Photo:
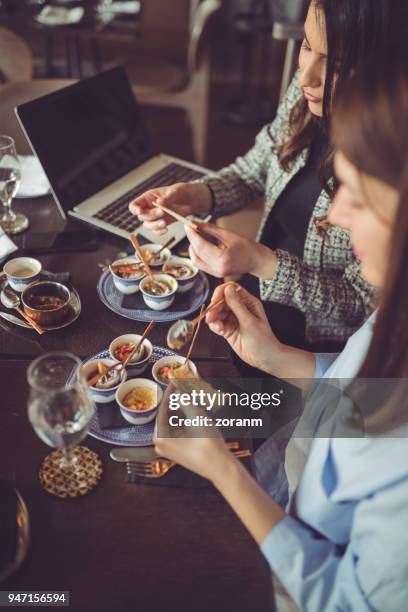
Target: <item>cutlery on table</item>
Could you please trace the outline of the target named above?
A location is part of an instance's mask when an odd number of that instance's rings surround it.
[[[20,298],[6,285],[3,289],[3,302],[6,307],[11,309],[15,309],[30,325],[33,328],[40,334],[43,334],[46,330],[34,320],[25,313],[23,309],[20,305]]]
[[[31,329],[31,325],[29,325],[26,321],[15,316],[11,314],[0,311],[0,317],[11,323],[29,329]]]
[[[148,447],[119,447],[115,448],[110,451],[110,456],[114,461],[123,463],[128,462],[140,462],[144,463],[153,461],[157,459],[164,459],[157,454],[153,446]],[[227,443],[227,447],[231,450],[239,450],[239,441],[231,441]]]
[[[168,459],[158,458],[154,460],[142,462],[126,462],[126,470],[129,475],[147,478],[159,478],[165,475],[169,470],[177,465],[177,463]],[[248,448],[244,450],[232,451],[232,454],[237,458],[243,458],[250,457],[252,454]]]
[[[110,372],[114,370],[119,372],[124,369],[143,343],[154,327],[156,323],[153,319],[148,325],[138,343],[134,345],[132,349],[126,357],[123,362],[117,363],[109,367],[102,373],[95,374],[93,377],[88,380],[88,386],[93,386],[97,384],[100,380]]]

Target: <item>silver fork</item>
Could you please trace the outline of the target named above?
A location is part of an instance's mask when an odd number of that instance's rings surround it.
[[[176,465],[176,462],[161,458],[160,458],[147,462],[127,461],[126,464],[126,471],[128,476],[131,477],[136,476],[146,478],[161,478],[172,468]],[[235,457],[240,458],[250,457],[252,453],[248,448],[244,450],[239,450],[232,453]]]

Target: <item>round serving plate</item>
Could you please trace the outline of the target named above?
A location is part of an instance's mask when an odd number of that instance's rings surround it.
[[[55,324],[41,325],[47,331],[55,331],[69,326],[77,320],[81,312],[81,301],[78,293],[75,288],[70,288],[71,293],[70,304],[70,309],[64,321]],[[4,301],[3,294],[3,290],[0,293],[0,303],[7,309],[6,314],[13,314],[17,319],[18,316],[13,309],[8,309]],[[8,320],[10,323],[35,331],[33,327],[23,319],[21,319],[21,323],[16,323],[18,322]]]
[[[107,405],[101,404],[95,404],[95,413],[91,420],[89,434],[93,437],[109,444],[120,446],[151,446],[155,421],[142,425],[133,425],[127,424],[122,427],[108,428],[102,428],[99,421],[99,413],[105,409]],[[153,352],[149,360],[149,368],[162,357],[175,355],[175,352],[163,347],[153,346]],[[85,362],[94,359],[103,359],[110,358],[109,350],[104,350],[88,358]],[[144,378],[151,378],[151,369],[141,375]],[[119,412],[119,406],[114,402],[116,405]]]
[[[105,271],[101,276],[97,286],[98,294],[102,302],[110,309],[117,314],[126,318],[142,322],[149,322],[153,320],[157,322],[170,322],[185,318],[196,312],[207,299],[210,292],[210,285],[207,277],[203,272],[199,272],[191,289],[184,293],[177,293],[174,301],[170,308],[164,311],[158,311],[150,309],[145,303],[141,291],[131,295],[124,295],[114,286],[112,275],[109,271]]]

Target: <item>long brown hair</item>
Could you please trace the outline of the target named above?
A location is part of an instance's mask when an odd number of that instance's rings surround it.
[[[290,133],[289,138],[278,147],[277,153],[282,169],[288,171],[294,159],[305,149],[309,149],[319,132],[328,135],[330,134],[330,120],[333,101],[338,87],[348,79],[353,70],[370,56],[374,49],[381,48],[387,39],[390,19],[391,4],[396,0],[311,0],[311,6],[316,12],[317,18],[325,28],[327,43],[327,64],[323,103],[323,116],[319,119],[311,113],[306,100],[303,96],[293,108],[290,115],[289,125]],[[332,157],[332,149],[329,144],[322,161],[319,173],[324,187],[331,195],[332,191],[327,184],[327,173]]]
[[[356,380],[377,379],[408,379],[408,119],[408,64],[404,47],[398,49],[394,48],[377,62],[373,62],[356,73],[338,95],[333,114],[333,140],[335,145],[360,172],[377,178],[398,191],[400,198],[397,215],[393,229],[390,255],[385,284],[381,292],[381,302],[374,328],[373,338],[369,351]],[[408,414],[401,413],[401,390],[404,389],[406,403],[406,384],[398,385],[396,380],[394,392],[398,386],[400,392],[384,404],[377,406],[377,410],[370,409],[370,418],[366,423],[372,431],[385,431],[395,426],[398,418],[403,422],[408,421]],[[363,385],[353,384],[349,392],[354,399],[359,396]]]

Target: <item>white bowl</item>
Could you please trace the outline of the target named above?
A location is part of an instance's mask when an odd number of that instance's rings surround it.
[[[119,276],[113,271],[112,266],[116,265],[132,263],[138,263],[141,261],[135,257],[128,257],[114,261],[109,267],[113,280],[115,286],[122,294],[128,295],[136,293],[139,289],[140,282],[145,275],[143,270],[138,277],[131,279],[125,279]]]
[[[147,339],[145,339],[142,346],[144,349],[144,354],[143,359],[139,360],[135,357],[127,364],[126,368],[128,372],[128,378],[134,377],[142,373],[148,366],[149,360],[153,351],[152,343]],[[112,359],[116,361],[119,361],[113,352],[121,345],[130,343],[133,344],[138,344],[141,338],[141,335],[135,334],[124,334],[114,339],[109,346],[109,352]]]
[[[166,295],[160,296],[153,296],[145,291],[146,284],[150,282],[150,277],[145,277],[140,283],[140,289],[146,304],[151,309],[160,311],[169,308],[174,301],[176,293],[178,289],[178,283],[176,279],[170,275],[157,273],[159,274],[154,274],[154,279],[165,281],[172,287],[172,291]]]
[[[147,379],[140,378],[129,380],[120,385],[116,392],[115,398],[120,408],[121,413],[124,419],[133,424],[139,425],[147,423],[153,420],[157,413],[163,394],[159,385],[151,380]],[[146,410],[137,411],[127,408],[122,402],[129,392],[139,387],[147,387],[156,392],[156,402],[154,406]]]
[[[188,266],[192,270],[192,274],[190,277],[183,279],[176,279],[178,283],[178,292],[183,293],[189,291],[194,285],[195,279],[199,271],[199,269],[195,266],[193,264],[189,258],[185,258],[176,256],[172,256],[163,266],[163,272],[167,274],[167,269],[173,264],[184,264]]]
[[[38,281],[40,278],[42,267],[41,263],[36,259],[29,257],[19,257],[17,258],[13,258],[4,265],[3,270],[7,277],[8,282],[12,289],[18,292],[22,292],[25,289],[32,283]],[[26,271],[24,275],[19,274],[19,272]]]
[[[148,260],[147,262],[150,267],[156,269],[160,269],[171,256],[171,252],[168,248],[164,248],[160,254],[160,261],[156,263],[150,263]],[[153,253],[157,253],[162,247],[162,245],[153,243],[149,243],[141,246],[142,255],[143,254],[148,251]]]
[[[185,360],[185,356],[175,355],[170,356],[166,356],[161,358],[155,362],[152,368],[152,375],[154,379],[157,383],[163,387],[166,387],[169,383],[161,380],[158,374],[159,371],[162,367],[176,363],[184,364]],[[197,375],[197,369],[194,363],[190,359],[188,363],[192,371]]]
[[[116,391],[120,386],[120,385],[126,381],[127,377],[127,373],[124,368],[121,372],[121,380],[117,385],[108,389],[99,389],[95,387],[89,387],[90,394],[95,402],[100,403],[108,403],[114,400]],[[81,367],[81,371],[87,381],[90,377],[92,373],[96,374],[97,368],[97,364],[101,362],[108,367],[118,363],[117,360],[107,359],[93,359],[84,363]]]

